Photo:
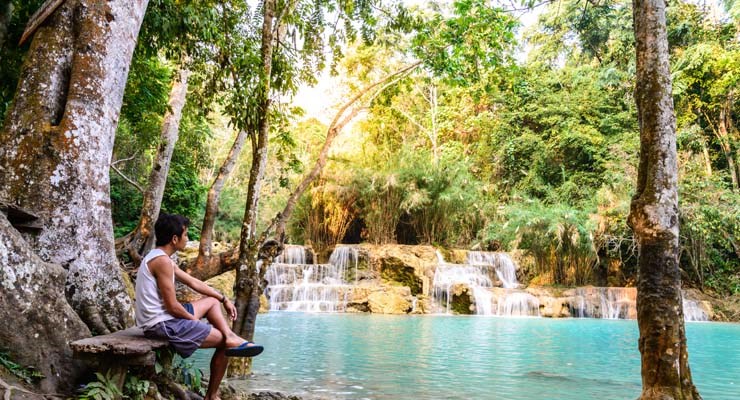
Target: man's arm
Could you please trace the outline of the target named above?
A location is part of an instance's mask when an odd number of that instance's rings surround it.
[[[160,256],[155,258],[148,263],[149,270],[155,278],[163,300],[164,306],[168,313],[174,317],[183,319],[198,320],[191,314],[177,301],[174,283],[172,278],[178,268],[175,268],[174,263],[166,256]]]
[[[179,281],[191,288],[195,291],[201,294],[206,296],[213,297],[220,301],[225,299],[224,295],[212,288],[202,281],[190,275],[186,272],[177,267],[173,265],[175,273],[175,278]]]
[[[200,280],[190,275],[186,272],[177,267],[173,263],[176,279],[188,286],[197,292],[206,296],[213,297],[222,302],[226,310],[232,321],[236,319],[237,315],[237,311],[234,305],[222,294],[212,288]]]

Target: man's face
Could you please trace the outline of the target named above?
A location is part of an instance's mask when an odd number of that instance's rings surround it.
[[[189,228],[185,227],[182,234],[179,236],[174,236],[173,239],[173,243],[178,251],[182,250],[186,247],[188,239],[188,229]]]

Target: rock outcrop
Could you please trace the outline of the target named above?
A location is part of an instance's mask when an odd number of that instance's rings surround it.
[[[481,288],[462,283],[453,284],[441,293],[434,288],[435,273],[442,262],[449,267],[464,266],[468,259],[468,250],[438,250],[431,246],[385,245],[339,245],[332,259],[332,263],[343,263],[345,281],[338,294],[347,304],[340,309],[346,312],[366,312],[384,314],[423,314],[445,312],[457,314],[480,314],[536,316],[552,318],[568,318],[572,317],[636,319],[636,288],[598,287],[560,288],[522,284],[528,277],[527,266],[528,258],[520,253],[509,254],[516,263],[516,278],[520,287],[505,289],[497,274],[489,273],[490,287]],[[688,320],[740,320],[740,300],[716,300],[697,290],[689,289],[685,291],[685,312]],[[230,272],[208,281],[210,285],[231,297],[233,293],[234,272]],[[264,297],[261,312],[269,310],[268,299]],[[180,257],[194,257],[197,251],[181,254]],[[310,258],[316,257],[309,250]],[[444,303],[440,304],[441,295]]]

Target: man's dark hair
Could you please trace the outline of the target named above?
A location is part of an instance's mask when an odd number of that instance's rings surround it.
[[[156,246],[162,246],[168,244],[172,240],[173,236],[181,236],[190,223],[189,219],[180,215],[161,213],[160,214],[155,224],[155,228]]]

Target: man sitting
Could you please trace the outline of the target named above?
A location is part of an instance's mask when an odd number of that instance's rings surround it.
[[[218,388],[227,368],[227,356],[255,356],[263,352],[263,347],[244,340],[231,330],[219,306],[223,304],[231,320],[235,320],[237,316],[236,308],[225,296],[180,269],[170,258],[172,254],[185,248],[188,238],[189,221],[186,217],[161,213],[155,224],[156,247],[144,257],[138,271],[136,281],[136,324],[144,329],[145,336],[167,339],[176,352],[184,358],[189,357],[197,348],[217,348],[210,362],[210,378],[207,392],[204,400],[216,399]],[[180,281],[205,297],[191,303],[182,304],[177,301],[175,290],[175,280]],[[204,317],[210,324],[199,321]]]

